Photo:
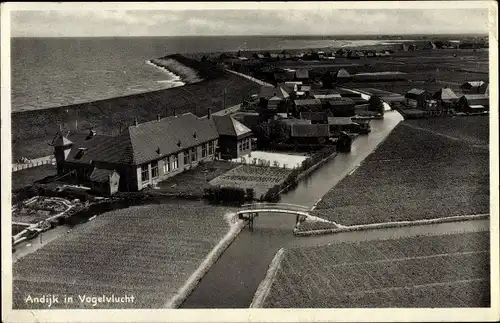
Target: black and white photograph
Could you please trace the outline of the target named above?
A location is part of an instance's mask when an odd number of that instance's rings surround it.
[[[168,321],[197,322],[326,321],[398,321],[454,320],[487,321],[499,319],[498,196],[498,62],[497,3],[493,1],[366,2],[62,3],[2,3],[2,106],[2,322],[102,321],[111,322]]]

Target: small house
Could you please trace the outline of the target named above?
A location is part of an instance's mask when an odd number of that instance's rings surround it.
[[[309,76],[309,71],[306,69],[298,69],[295,71],[295,75],[294,80],[296,81],[309,82],[310,77]]]
[[[270,86],[262,86],[260,90],[259,97],[259,107],[261,111],[267,111],[274,112],[287,111],[288,107],[288,101],[290,97],[289,93],[279,86],[274,87]]]
[[[424,108],[426,104],[425,101],[428,100],[432,99],[432,94],[422,89],[418,89],[414,88],[406,93],[405,96],[405,104],[410,107],[419,109]]]
[[[328,120],[327,119],[327,113],[322,111],[313,112],[307,111],[303,111],[305,112],[300,112],[300,119],[307,120],[309,120],[311,124],[326,124]]]
[[[355,115],[355,103],[352,99],[348,98],[341,98],[339,99],[331,100],[326,103],[326,107],[331,113],[333,117],[350,117]]]
[[[457,109],[459,112],[470,113],[483,113],[489,111],[489,96],[482,94],[471,94],[462,96],[459,100]]]
[[[253,134],[251,130],[243,124],[227,114],[223,116],[213,116],[214,122],[216,126],[219,138],[220,155],[222,159],[235,159],[250,153],[252,149],[252,142]]]
[[[481,81],[468,81],[470,82],[463,83],[460,87],[461,91],[464,93],[474,93],[478,94],[481,93],[481,89],[484,88],[485,82]]]

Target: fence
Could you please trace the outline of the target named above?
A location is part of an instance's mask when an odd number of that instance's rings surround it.
[[[16,172],[22,170],[40,166],[49,164],[53,165],[57,164],[54,157],[46,157],[44,158],[43,158],[27,162],[28,163],[18,164],[13,164],[12,167],[12,172]]]

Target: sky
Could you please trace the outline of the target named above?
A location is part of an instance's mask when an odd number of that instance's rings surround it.
[[[11,35],[15,37],[98,37],[111,36],[115,37],[130,36],[246,35],[312,35],[387,34],[439,34],[488,33],[488,9],[410,9],[406,10],[382,9],[361,10],[357,9],[325,9],[319,10],[169,10],[69,10],[11,11]]]

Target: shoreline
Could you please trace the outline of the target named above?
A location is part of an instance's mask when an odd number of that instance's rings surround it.
[[[199,75],[194,69],[187,66],[174,59],[165,57],[166,58],[156,58],[150,59],[146,61],[147,64],[161,70],[173,79],[165,81],[165,83],[181,83],[182,85],[195,83],[203,80]]]

